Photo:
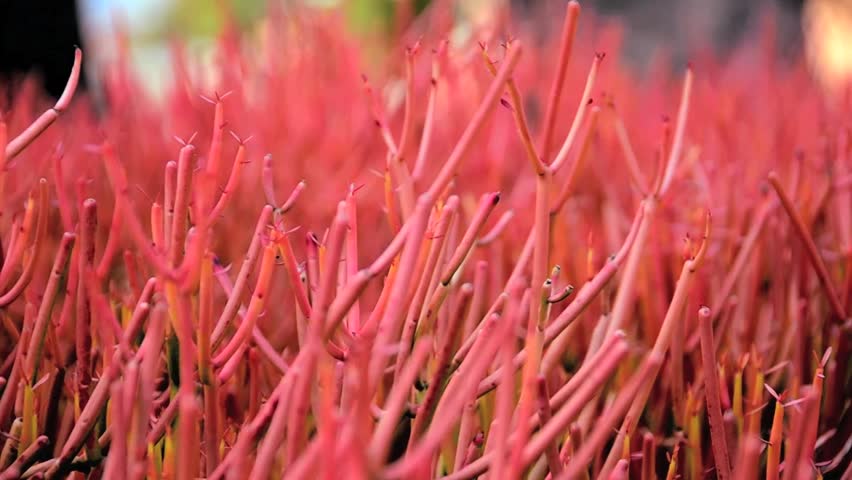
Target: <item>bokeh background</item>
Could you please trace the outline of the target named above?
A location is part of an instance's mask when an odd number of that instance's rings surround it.
[[[0,76],[16,78],[23,73],[35,73],[42,78],[48,91],[54,95],[61,91],[71,58],[70,45],[83,44],[87,54],[87,85],[97,96],[99,73],[124,47],[134,67],[146,80],[146,87],[155,93],[162,89],[170,67],[168,47],[170,41],[178,39],[186,43],[190,55],[202,59],[211,52],[216,33],[227,27],[250,33],[262,31],[264,14],[270,6],[267,0],[38,0],[0,2]],[[819,51],[824,69],[848,71],[852,68],[852,39],[852,0],[649,0],[586,0],[581,5],[608,19],[615,19],[625,26],[625,61],[641,71],[662,48],[671,56],[673,66],[681,64],[702,49],[711,48],[722,54],[730,52],[770,15],[777,26],[778,52],[793,58],[808,48]],[[356,35],[381,58],[383,50],[391,48],[400,34],[418,23],[418,14],[425,9],[450,7],[456,30],[463,36],[465,29],[473,25],[490,23],[509,5],[514,20],[526,18],[532,23],[547,18],[541,12],[562,1],[517,0],[278,0],[276,4],[284,8],[296,3],[309,5],[313,8],[339,11],[352,34]],[[122,41],[116,41],[116,31],[121,34]]]

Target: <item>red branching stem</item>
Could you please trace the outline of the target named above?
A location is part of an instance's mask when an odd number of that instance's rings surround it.
[[[38,378],[40,365],[44,351],[46,337],[51,315],[62,277],[65,273],[74,243],[75,237],[72,233],[64,233],[56,254],[49,279],[44,292],[29,342],[29,346],[23,373],[25,379],[30,385],[34,385]]]
[[[489,429],[488,442],[484,451],[484,455],[490,455],[493,459],[492,469],[496,472],[505,472],[505,478],[511,478],[517,476],[515,450],[509,452],[509,439],[512,433],[512,422],[515,384],[514,379],[514,372],[511,368],[511,363],[517,349],[517,343],[512,341],[504,341],[497,353],[502,369],[502,377],[496,391],[494,413]],[[505,316],[512,328],[522,325],[524,316],[523,302],[518,296],[523,286],[513,286]]]
[[[384,195],[385,205],[384,209],[386,214],[391,231],[396,235],[401,229],[396,206],[393,183],[389,169],[386,169],[383,178]]]
[[[271,154],[266,154],[263,159],[262,177],[261,177],[264,193],[266,197],[267,204],[276,207],[278,204],[275,190],[273,177],[272,156]]]
[[[160,274],[171,280],[174,276],[171,268],[165,260],[155,249],[151,241],[147,237],[140,221],[132,212],[135,212],[131,199],[125,170],[116,157],[112,152],[112,146],[107,143],[104,147],[104,159],[108,174],[119,196],[115,199],[116,203],[123,203],[122,207],[127,214],[125,220],[132,239],[146,260]]]
[[[214,186],[219,178],[220,167],[222,154],[222,144],[224,129],[226,125],[224,118],[224,110],[223,97],[218,95],[214,104],[214,115],[210,145],[207,157],[206,170],[207,174],[211,179]],[[215,195],[215,190],[211,190],[207,201],[211,206]],[[200,212],[205,215],[208,212]]]
[[[104,350],[111,351],[114,346],[122,342],[123,332],[121,326],[112,309],[106,296],[97,288],[86,288],[87,298],[89,305],[91,319],[90,326],[90,337],[93,333],[98,343],[105,345]],[[95,284],[97,279],[93,270],[89,268],[85,270],[84,281],[88,283]],[[124,354],[128,350],[122,350]]]
[[[219,444],[221,437],[220,416],[220,412],[218,408],[218,388],[214,382],[211,382],[203,387],[204,400],[203,425],[203,435],[202,439],[205,453],[205,471],[207,476],[211,476],[219,464]]]
[[[310,300],[314,301],[319,288],[319,283],[321,276],[319,258],[319,240],[313,232],[308,232],[305,236],[305,252],[306,256],[305,269],[307,275],[308,295]]]
[[[239,184],[243,167],[247,162],[245,161],[246,149],[244,142],[239,144],[233,163],[232,169],[225,186],[209,215],[209,223],[211,227],[221,218],[223,212],[229,201],[235,193]]]
[[[53,182],[55,186],[58,206],[63,227],[65,231],[74,231],[73,212],[75,203],[69,199],[65,188],[62,188],[65,184],[64,168],[63,163],[64,156],[60,154],[55,154],[52,159],[53,161]],[[4,191],[4,183],[5,169],[0,169],[0,196]],[[3,125],[0,124],[0,150],[2,147]],[[4,200],[0,200],[0,213],[2,213],[3,204]],[[2,153],[0,153],[0,159],[2,159]]]
[[[717,477],[721,480],[731,478],[731,468],[721,407],[719,379],[716,360],[714,339],[710,308],[702,307],[699,311],[699,324],[701,339],[701,349],[708,414],[710,423],[711,443],[714,456]]]
[[[474,292],[472,296],[463,327],[461,338],[466,339],[462,342],[462,347],[467,341],[474,331],[478,331],[479,325],[484,316],[482,315],[487,295],[486,291],[489,272],[489,262],[481,260],[476,263],[474,271],[473,280]],[[503,297],[502,293],[498,298]],[[456,354],[453,363],[455,363]]]
[[[577,292],[574,301],[548,325],[545,331],[545,341],[549,343],[583,312],[588,305],[597,295],[609,281],[624,261],[629,252],[633,249],[646,212],[644,208],[639,208],[633,222],[631,228],[618,252],[610,258],[608,262],[587,282]]]
[[[412,122],[414,110],[415,84],[414,72],[415,68],[415,60],[420,46],[418,42],[406,49],[406,63],[406,91],[403,122],[399,138],[399,147],[397,155],[397,161],[403,162],[410,143],[412,127]]]
[[[623,336],[619,336],[612,348],[606,352],[595,370],[590,372],[589,376],[578,387],[565,405],[556,412],[550,422],[542,426],[538,433],[524,446],[514,446],[523,449],[523,459],[526,464],[539,457],[558,436],[567,429],[569,425],[618,367],[627,354],[627,343]],[[486,455],[446,478],[450,480],[462,480],[472,478],[483,473],[488,470],[493,460],[490,455]]]
[[[137,422],[143,422],[147,427],[153,408],[153,403],[155,395],[155,382],[159,373],[158,368],[161,361],[157,352],[161,351],[165,338],[165,332],[168,321],[168,311],[166,305],[160,301],[151,310],[151,316],[143,343],[138,352],[142,354],[140,365],[140,383],[138,409],[135,413],[138,417]],[[135,441],[136,452],[131,452],[137,462],[143,463],[147,447],[148,429],[141,429],[135,433],[137,437]]]
[[[36,438],[35,441],[19,454],[17,458],[10,466],[0,473],[0,480],[14,480],[21,478],[21,474],[36,460],[36,456],[42,448],[48,445],[49,440],[47,436],[42,435]]]
[[[4,213],[6,204],[6,199],[5,195],[6,191],[5,187],[8,168],[6,162],[6,148],[8,141],[8,128],[7,124],[0,114],[0,217]],[[59,175],[59,169],[54,169],[55,175]],[[62,221],[66,221],[64,217]],[[57,162],[58,165],[61,162]]]
[[[547,447],[559,433],[565,431],[586,404],[596,393],[607,379],[611,376],[627,353],[626,342],[622,336],[620,341],[616,341],[615,346],[606,355],[598,366],[599,370],[591,372],[585,382],[581,384],[576,392],[561,409],[556,412],[551,422],[544,424],[538,434],[531,439],[524,449],[524,458],[525,464],[533,461],[545,451]],[[627,397],[632,389],[626,387],[622,395]],[[584,446],[594,447],[589,440],[584,442]],[[581,458],[578,454],[574,459]]]
[[[652,480],[657,477],[656,472],[656,440],[654,434],[650,432],[647,432],[643,435],[642,452],[641,480]]]
[[[623,327],[624,322],[628,319],[634,300],[636,285],[636,280],[647,240],[650,232],[657,207],[657,202],[655,198],[646,198],[639,207],[645,212],[638,231],[634,248],[631,250],[610,316],[611,320],[607,326],[606,335],[610,335],[614,331]],[[599,347],[592,342],[590,349],[595,350]]]
[[[255,262],[260,251],[265,230],[270,220],[273,209],[271,206],[265,206],[261,211],[252,239],[234,285],[234,287],[213,329],[211,336],[211,347],[215,347],[218,343],[227,326],[236,314],[240,306],[241,302],[242,293],[245,288],[248,278],[254,268]]]
[[[589,111],[585,135],[580,149],[577,153],[565,180],[555,200],[550,208],[550,213],[551,217],[557,215],[575,190],[576,183],[580,172],[585,163],[591,149],[591,145],[594,138],[600,113],[599,107],[593,106]]]
[[[758,209],[731,268],[726,276],[710,309],[711,313],[711,326],[715,323],[723,311],[726,304],[741,274],[752,254],[753,249],[769,215],[778,204],[773,201],[766,199]],[[699,332],[695,332],[686,345],[688,351],[693,350],[699,341]]]
[[[11,221],[8,237],[5,243],[7,246],[6,251],[0,248],[3,257],[1,262],[3,266],[8,265],[8,256],[12,251],[17,242],[17,239],[23,223],[21,216],[15,216]],[[33,196],[32,191],[25,205],[25,212],[24,217],[26,217],[28,211],[33,213],[34,203],[32,203]]]
[[[33,224],[37,222],[37,216],[41,211],[41,207],[40,202],[36,203],[35,192],[31,192],[26,204],[23,220],[18,224],[14,224],[18,229],[10,241],[3,267],[0,271],[0,289],[4,288],[11,279],[16,265],[22,261],[22,257],[30,237],[34,232]]]
[[[101,378],[94,389],[66,441],[56,462],[48,472],[47,477],[51,477],[57,472],[66,468],[84,443],[94,427],[97,420],[100,416],[109,396],[109,386],[116,378],[119,373],[122,364],[119,352],[116,351],[110,364],[110,368]]]
[[[13,159],[48,128],[51,124],[55,122],[64,111],[68,108],[77,88],[81,71],[82,55],[82,51],[76,47],[74,61],[70,75],[63,92],[59,99],[52,108],[48,109],[31,124],[21,133],[16,137],[9,141],[5,146],[5,159],[3,164]]]
[[[449,323],[443,333],[444,339],[438,352],[433,373],[429,380],[426,393],[418,409],[417,414],[411,427],[409,444],[413,444],[424,428],[427,421],[431,421],[432,410],[436,403],[445,379],[449,372],[449,364],[454,344],[461,324],[462,315],[450,315]],[[464,304],[473,292],[473,287],[466,283],[460,290],[460,302]]]
[[[378,301],[371,312],[367,320],[363,325],[357,336],[369,339],[375,338],[375,336],[379,320],[384,314],[388,301],[393,283],[395,279],[396,272],[395,268],[391,267],[384,281]],[[333,308],[337,303],[332,305],[329,316],[331,326],[333,318],[342,318],[342,316],[333,316]],[[327,336],[334,332],[332,326],[332,332],[326,331]]]
[[[501,236],[514,217],[514,212],[511,210],[507,210],[487,233],[483,234],[476,242],[476,247],[484,247],[491,244]]]
[[[629,477],[629,468],[630,462],[626,459],[620,459],[616,466],[610,474],[607,480],[627,480]]]
[[[326,333],[326,337],[330,336],[335,330],[354,301],[363,291],[369,281],[387,269],[403,247],[407,238],[406,234],[407,230],[404,226],[403,230],[399,232],[385,249],[373,262],[369,267],[359,270],[358,274],[335,298],[329,309]],[[380,302],[373,311],[367,321],[362,327],[359,334],[363,336],[373,337],[379,319],[383,315],[391,290],[395,273],[388,276],[388,282],[383,290]],[[311,257],[309,256],[309,268]]]
[[[398,148],[394,140],[393,134],[391,132],[386,119],[384,110],[381,105],[379,99],[375,93],[366,75],[362,75],[363,86],[371,111],[375,125],[379,130],[383,141],[388,151],[389,158],[396,154]]]
[[[35,316],[32,312],[34,308],[32,304],[28,304],[26,322],[23,327],[19,343],[20,347],[16,347],[11,354],[15,357],[12,366],[7,378],[7,385],[0,397],[0,430],[6,431],[9,426],[13,411],[19,391],[19,387],[22,383],[24,364],[23,345],[28,344],[33,328],[31,317]]]
[[[260,329],[256,325],[252,332],[252,339],[254,343],[267,359],[279,372],[284,373],[287,371],[288,367],[282,358],[281,354],[273,347]],[[230,298],[233,291],[233,285],[223,269],[219,269],[214,271],[216,277],[226,296]],[[247,314],[244,306],[238,307],[238,314],[243,317]]]
[[[346,201],[347,214],[349,229],[347,233],[345,249],[346,251],[346,284],[350,283],[358,272],[358,236],[357,213],[357,205],[355,197],[356,188],[350,184],[350,189]],[[347,326],[352,333],[360,330],[361,324],[361,314],[359,301],[357,299],[350,308],[347,318]]]
[[[537,377],[538,403],[539,420],[543,424],[547,424],[552,419],[552,413],[546,378],[541,374]],[[548,468],[553,476],[559,475],[564,468],[560,459],[556,441],[552,441],[548,445],[545,452]]]
[[[409,283],[415,271],[421,248],[422,238],[426,230],[428,211],[431,207],[431,201],[428,208],[422,197],[418,202],[418,209],[406,224],[405,232],[401,230],[398,236],[405,239],[399,247],[405,246],[400,259],[395,281],[391,287],[390,296],[382,318],[377,328],[376,338],[374,349],[382,350],[395,343],[400,333],[400,327],[399,323],[403,320],[402,313],[408,300]],[[388,359],[383,355],[374,355],[371,360],[369,374],[369,390],[372,391],[377,386]]]
[[[560,42],[560,48],[556,71],[551,84],[539,146],[539,154],[544,162],[548,161],[552,144],[552,138],[558,112],[568,64],[570,60],[580,12],[580,5],[576,0],[568,1]]]
[[[489,89],[447,160],[425,194],[427,209],[438,198],[452,178],[476,135],[490,112],[495,107],[496,102],[504,88],[505,83],[511,74],[520,58],[522,47],[521,42],[515,42],[494,78]]]
[[[121,232],[123,221],[125,214],[122,202],[116,202],[113,211],[107,242],[96,270],[98,278],[103,282],[108,276],[112,266],[113,260],[119,249],[122,237]]]
[[[101,414],[109,395],[109,386],[120,374],[123,364],[122,360],[129,353],[120,348],[114,352],[109,368],[102,373],[101,377],[66,440],[55,463],[50,467],[46,476],[50,478],[67,467],[75,456],[94,427],[97,420]],[[160,358],[159,353],[162,347],[165,330],[167,311],[164,305],[158,305],[154,310],[151,323],[146,330],[145,339],[133,358],[142,362],[142,393],[147,392],[155,384],[154,380],[155,370]],[[142,321],[133,324],[134,329],[129,328],[125,329],[119,345],[129,345],[132,340],[138,333],[142,325]],[[147,444],[143,443],[140,448],[146,448]],[[148,398],[154,398],[152,393]]]
[[[703,240],[696,255],[684,263],[676,286],[675,291],[652,350],[652,355],[658,355],[661,359],[669,349],[675,327],[675,322],[680,321],[690,287],[696,271],[702,264],[707,251],[710,236],[711,218],[708,211]],[[652,371],[650,376],[637,394],[632,396],[632,404],[613,445],[623,445],[625,434],[634,431],[650,394],[651,390],[659,372],[659,365]],[[613,468],[615,464],[619,459],[619,448],[614,448],[610,452],[602,470],[602,475]]]
[[[150,213],[151,242],[154,249],[161,252],[165,252],[166,236],[163,228],[164,216],[163,206],[156,202],[153,202],[151,206]]]
[[[13,344],[13,349],[19,340],[21,332],[18,329],[17,325],[14,324],[11,318],[7,315],[0,315],[0,323],[8,336],[12,340]],[[7,367],[7,363],[12,361],[7,359],[0,368],[0,374],[4,374],[8,371]]]
[[[315,439],[310,445],[306,447],[302,456],[298,458],[286,472],[285,478],[299,480],[309,480],[313,474],[312,469],[321,463],[321,457],[323,453],[322,447],[324,445],[319,441]],[[354,445],[339,447],[353,453]]]
[[[244,455],[248,446],[247,442],[252,442],[256,433],[264,425],[268,425],[265,437],[259,445],[254,465],[251,471],[253,475],[261,473],[267,476],[281,447],[287,425],[288,414],[290,410],[290,404],[294,401],[291,397],[296,394],[294,390],[294,385],[304,373],[299,370],[303,367],[302,363],[307,361],[307,356],[300,353],[293,366],[281,379],[276,390],[270,398],[278,397],[277,402],[267,401],[270,410],[262,409],[256,418],[264,423],[253,423],[241,432],[236,444],[232,450]],[[227,458],[220,464],[220,468],[227,467]]]
[[[296,202],[308,184],[303,180],[299,181],[291,193],[285,201],[278,209],[278,214],[286,214],[294,207]]]
[[[195,226],[191,227],[187,233],[186,249],[186,253],[181,263],[175,272],[175,276],[180,280],[179,286],[182,293],[189,293],[197,291],[201,263],[206,248],[207,238],[210,232],[208,226],[204,223],[200,223]],[[201,222],[206,222],[208,217],[202,217]]]
[[[496,206],[500,199],[500,194],[495,192],[483,195],[480,200],[479,205],[465,233],[455,251],[445,267],[441,276],[441,281],[442,285],[447,286],[466,258],[476,239],[490,214]]]
[[[678,114],[672,145],[662,178],[662,182],[656,192],[657,196],[663,196],[668,189],[680,160],[684,142],[685,130],[688,117],[690,102],[693,79],[693,74],[690,66],[686,71]]]
[[[166,433],[166,431],[170,428],[175,417],[178,415],[180,403],[179,399],[173,399],[160,414],[159,416],[153,424],[147,436],[147,443],[158,443]]]
[[[454,195],[449,198],[441,210],[436,224],[431,233],[429,251],[407,313],[401,337],[400,350],[397,355],[394,371],[395,378],[399,374],[406,361],[409,349],[413,342],[427,295],[432,286],[431,281],[440,265],[439,260],[443,257],[449,226],[454,219],[458,209],[459,199]]]
[[[391,148],[388,155],[388,162],[389,171],[395,175],[399,189],[400,205],[403,221],[407,219],[413,211],[415,200],[414,182],[405,159],[411,140],[413,105],[415,96],[414,61],[420,44],[416,44],[406,50],[406,89],[403,118],[403,122],[398,145],[395,149]],[[390,135],[390,130],[384,130],[386,135]],[[393,145],[391,140],[389,145]]]
[[[420,145],[412,174],[414,181],[418,182],[422,179],[428,156],[431,143],[432,134],[435,122],[435,113],[437,102],[439,80],[440,78],[440,65],[446,54],[447,48],[447,41],[443,40],[440,44],[436,52],[433,61],[430,83],[430,88]]]
[[[775,406],[767,451],[766,468],[766,480],[778,480],[779,476],[779,467],[782,444],[784,411],[785,407],[782,401],[783,393],[779,397],[767,384],[765,386],[775,398],[776,403]]]
[[[643,197],[649,194],[649,187],[646,179],[640,170],[638,159],[630,141],[629,135],[622,119],[615,107],[614,103],[610,102],[609,106],[612,112],[616,136],[623,153],[632,181]]]
[[[411,389],[431,351],[432,341],[431,337],[422,337],[415,345],[411,354],[402,370],[400,375],[388,394],[384,406],[382,416],[377,425],[367,448],[368,456],[375,465],[383,464],[390,446],[393,434],[410,394]]]
[[[198,331],[197,335],[198,355],[198,372],[200,382],[204,385],[208,385],[212,384],[211,379],[212,373],[210,365],[210,358],[212,353],[211,346],[213,295],[212,291],[213,285],[213,271],[212,258],[211,254],[207,253],[202,260],[201,268],[199,292],[198,307]],[[205,405],[208,399],[205,394]]]
[[[329,306],[336,290],[337,274],[343,249],[344,239],[348,221],[345,202],[339,202],[336,214],[329,233],[324,269],[316,301],[313,306],[313,316],[306,337],[306,345],[300,352],[300,357],[304,358],[304,364],[294,390],[287,421],[287,458],[289,464],[298,457],[304,446],[305,417],[307,413],[313,379],[323,344],[322,342]],[[259,478],[264,478],[269,467],[267,463],[261,464],[257,462],[253,474],[257,474]]]
[[[623,341],[625,336],[623,331],[616,331],[614,335],[605,339],[600,349],[587,361],[582,363],[578,371],[562,386],[550,398],[550,407],[555,410],[561,408],[571,397],[575,392],[587,379],[601,361],[606,358],[607,352]],[[542,374],[546,374],[551,373],[542,367]]]
[[[781,184],[778,176],[775,172],[771,172],[768,177],[769,181],[777,193],[782,205],[790,218],[797,233],[800,239],[804,245],[811,263],[816,271],[821,284],[827,296],[833,312],[839,319],[845,319],[847,318],[845,309],[841,302],[826,266],[820,255],[807,227],[801,217],[796,210],[792,201]]]
[[[123,411],[125,434],[118,435],[123,444],[121,452],[124,454],[120,460],[121,464],[121,471],[128,472],[127,463],[130,449],[132,445],[128,438],[133,424],[133,410],[138,404],[140,385],[139,386],[140,372],[140,363],[135,359],[131,359],[126,366],[123,387],[123,391],[121,396],[111,395],[111,398],[115,399],[116,403],[121,403]],[[117,429],[120,433],[123,430]]]
[[[164,211],[163,226],[162,225],[164,243],[159,244],[163,253],[168,252],[171,239],[175,212],[175,201],[177,185],[178,165],[176,161],[170,161],[166,163],[164,175],[164,200],[163,207]]]
[[[534,414],[537,396],[536,383],[540,369],[544,344],[544,326],[550,312],[550,305],[547,301],[552,291],[552,282],[547,278],[547,264],[549,256],[549,230],[548,207],[549,175],[537,176],[536,211],[535,225],[536,233],[532,285],[539,285],[538,297],[531,300],[527,312],[527,325],[524,349],[527,353],[522,370],[520,399],[516,411],[518,425],[515,429],[516,443],[523,446],[529,438],[528,419]],[[508,471],[510,478],[519,475],[528,462],[521,458],[521,452],[516,449],[512,453]],[[504,365],[504,370],[512,365]],[[508,371],[503,375],[509,375]]]
[[[491,363],[501,345],[508,340],[509,336],[513,331],[508,320],[498,327],[497,322],[499,317],[495,315],[489,320],[489,324],[480,337],[482,341],[476,355],[470,355],[464,365],[464,379],[460,381],[460,375],[455,376],[445,390],[454,394],[443,396],[436,409],[434,418],[439,420],[433,423],[417,445],[401,460],[389,466],[385,471],[385,475],[389,478],[403,478],[410,472],[415,471],[431,457],[443,439],[455,425],[459,413],[475,393],[476,386]]]
[[[32,279],[35,268],[41,257],[48,219],[48,195],[46,179],[39,180],[38,194],[39,198],[34,241],[31,248],[31,252],[18,279],[8,291],[0,297],[0,307],[5,307],[21,295]],[[16,238],[21,243],[15,252],[19,257],[24,253],[24,243],[29,234],[22,231]],[[19,262],[16,258],[8,257],[3,266],[4,272],[9,267],[8,273],[12,271],[11,266]],[[22,227],[30,231],[33,225],[25,217]],[[27,208],[30,216],[34,206]]]
[[[555,174],[566,162],[569,153],[579,132],[591,103],[591,93],[595,83],[600,64],[604,57],[604,54],[596,54],[593,59],[587,78],[587,79],[575,116],[568,134],[556,156],[550,166],[551,171]]]
[[[223,366],[249,338],[254,327],[257,319],[264,307],[275,262],[275,249],[273,244],[265,247],[263,256],[261,260],[259,274],[248,310],[242,322],[234,335],[231,339],[212,359],[213,366]]]
[[[664,356],[653,350],[644,361],[639,369],[619,393],[614,403],[607,408],[602,418],[595,423],[595,428],[588,437],[584,438],[582,445],[572,458],[563,474],[556,478],[560,480],[573,479],[578,474],[586,469],[588,464],[610,436],[612,431],[616,424],[625,414],[631,406],[635,397],[652,379],[661,366]],[[620,451],[623,444],[618,440],[624,437],[625,430],[622,426],[611,453]],[[606,474],[606,467],[598,474],[603,478]],[[631,413],[627,413],[627,420]]]
[[[527,157],[531,164],[536,175],[543,176],[548,169],[537,151],[532,139],[527,122],[520,93],[513,79],[508,77],[506,84],[511,100],[510,108],[513,115],[520,139],[524,147]],[[492,75],[496,74],[495,62],[488,55],[484,45],[481,45],[481,54],[484,60],[486,67]],[[511,44],[506,47],[511,50]]]
[[[809,415],[802,437],[802,444],[801,459],[807,464],[814,463],[814,453],[817,443],[817,436],[820,420],[820,407],[822,403],[823,391],[825,380],[825,366],[832,353],[832,349],[830,346],[824,354],[814,373],[811,392],[814,403],[808,411]]]
[[[744,437],[739,449],[738,459],[735,465],[736,467],[733,473],[733,478],[758,478],[759,470],[759,457],[762,446],[760,439],[750,436]],[[789,478],[797,478],[794,472]],[[791,466],[788,463],[788,468]]]
[[[197,353],[192,341],[191,305],[187,296],[180,295],[178,299],[179,304],[177,308],[179,317],[183,317],[181,322],[183,331],[180,340],[180,385],[177,397],[171,401],[178,404],[178,425],[177,448],[185,452],[199,452],[199,444],[197,424],[200,414],[195,395],[195,361]],[[176,480],[192,480],[197,476],[199,455],[182,456],[175,454],[176,470]],[[244,324],[249,322],[247,318]]]
[[[86,199],[80,207],[80,213],[79,238],[77,260],[78,264],[77,268],[78,282],[75,314],[75,346],[77,357],[77,384],[80,406],[85,406],[89,391],[89,384],[93,373],[91,361],[92,337],[92,314],[88,291],[97,287],[88,284],[86,274],[93,267],[95,255],[95,238],[97,226],[97,205],[95,199]]]
[[[123,401],[116,401],[124,398],[124,382],[120,381],[116,381],[111,385],[110,392],[111,401],[109,406],[110,428],[117,433],[110,436],[110,454],[107,458],[104,465],[104,474],[106,478],[113,478],[126,475],[127,445],[127,435],[121,433],[128,431],[128,424],[125,409],[125,405]]]
[[[139,301],[136,305],[127,326],[125,330],[127,333],[123,334],[119,341],[119,348],[124,352],[130,352],[130,346],[129,342],[130,338],[135,337],[142,329],[144,321],[148,316],[150,312],[150,305],[147,300],[150,298],[150,293],[147,299]],[[152,281],[150,285],[154,285]]]
[[[308,294],[302,281],[296,257],[291,244],[289,234],[279,230],[274,231],[275,243],[283,260],[285,268],[287,272],[291,288],[295,295],[297,305],[303,315],[307,318],[311,318],[312,314],[312,308],[309,301]]]
[[[609,281],[623,262],[627,254],[631,249],[635,240],[639,226],[643,217],[643,210],[640,208],[624,243],[618,253],[611,258],[592,279],[581,287],[572,303],[559,315],[545,327],[544,336],[544,345],[548,345],[556,339],[585,309]],[[478,396],[482,396],[496,387],[496,380],[499,376],[499,370],[494,372],[481,382],[478,391]],[[546,365],[553,365],[562,353],[559,349],[548,349],[545,353],[542,363]],[[526,350],[521,350],[516,356],[513,365],[517,368],[526,360]]]
[[[240,344],[237,349],[225,362],[221,367],[216,377],[216,382],[223,385],[227,383],[237,371],[241,364],[245,359],[245,355],[250,344],[247,341]]]
[[[553,294],[546,299],[547,303],[552,304],[558,303],[563,301],[569,297],[573,293],[574,289],[573,285],[568,284],[559,291]]]
[[[467,450],[474,438],[475,433],[474,431],[477,412],[477,403],[473,401],[467,404],[464,409],[456,445],[454,465],[453,472],[457,471],[462,468],[465,464]]]
[[[169,261],[173,267],[177,267],[183,259],[188,229],[189,204],[191,196],[193,160],[196,148],[192,145],[186,145],[181,149],[178,162],[177,179],[174,204],[174,215],[171,226],[171,236],[169,240]]]
[[[456,370],[469,353],[480,334],[485,322],[478,322],[475,329],[465,339],[457,351],[451,363],[451,370]],[[501,312],[505,303],[508,298],[508,293],[503,292],[497,297],[486,314],[481,316],[478,320],[488,318],[493,314]]]

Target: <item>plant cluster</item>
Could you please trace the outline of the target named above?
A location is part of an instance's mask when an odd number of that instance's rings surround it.
[[[824,473],[851,475],[850,342],[852,331],[852,178],[848,98],[824,96],[802,61],[780,62],[769,40],[754,41],[724,63],[709,53],[695,57],[683,76],[671,77],[662,60],[643,77],[619,65],[619,28],[578,29],[580,6],[572,0],[565,8],[561,33],[536,35],[519,26],[513,40],[482,31],[478,42],[446,43],[446,15],[437,7],[423,14],[419,41],[402,34],[394,65],[375,82],[361,74],[362,54],[331,15],[272,9],[261,39],[246,39],[228,28],[219,36],[212,89],[179,44],[174,46],[174,80],[163,102],[152,101],[128,66],[126,50],[103,80],[109,108],[98,114],[80,94],[72,105],[82,61],[79,50],[63,97],[38,117],[39,94],[26,86],[0,120],[0,226],[2,233],[0,280],[0,478],[350,478],[547,479],[608,478],[821,478]]]

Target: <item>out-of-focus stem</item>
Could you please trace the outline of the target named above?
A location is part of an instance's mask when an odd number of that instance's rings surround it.
[[[68,108],[77,88],[81,71],[82,56],[82,52],[79,48],[75,48],[75,54],[73,66],[63,93],[53,107],[47,110],[40,116],[21,133],[16,137],[9,141],[5,146],[5,159],[4,163],[13,159],[48,128],[51,124],[55,122],[64,111]]]
[[[717,476],[720,480],[731,478],[731,469],[721,407],[719,378],[717,374],[714,337],[711,322],[711,313],[709,308],[703,306],[699,311],[699,324],[701,339],[701,348],[707,407],[710,424],[711,442],[715,463]]]
[[[834,314],[840,319],[847,319],[845,309],[841,302],[826,266],[820,255],[807,227],[781,184],[778,176],[775,172],[769,173],[769,180],[778,195],[785,210],[790,218],[797,233],[804,245],[813,266],[816,271],[821,284],[828,298],[829,302]]]

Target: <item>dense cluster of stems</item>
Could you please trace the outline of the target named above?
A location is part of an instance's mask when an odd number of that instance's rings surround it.
[[[645,90],[630,74],[605,73],[604,54],[579,47],[579,4],[568,2],[561,34],[541,48],[506,40],[495,55],[495,38],[452,49],[436,35],[425,35],[405,51],[398,108],[364,78],[323,86],[325,61],[351,74],[354,53],[327,19],[303,18],[317,30],[305,48],[340,47],[325,60],[291,46],[292,64],[273,57],[254,79],[232,31],[221,36],[222,85],[234,90],[194,99],[195,85],[176,46],[176,88],[162,112],[180,132],[207,121],[204,131],[161,150],[177,160],[150,162],[161,140],[139,87],[121,64],[108,84],[113,109],[96,129],[82,100],[71,110],[83,58],[79,49],[64,95],[33,122],[0,117],[0,224],[3,230],[0,275],[0,478],[209,478],[497,479],[668,478],[815,478],[849,463],[852,420],[849,390],[852,289],[852,188],[847,125],[810,90],[795,101],[802,119],[770,118],[778,108],[745,98],[746,80],[728,87],[710,60],[688,67],[673,96],[655,100],[676,113],[655,126],[640,106]],[[819,152],[795,156],[784,132],[807,120],[803,132],[819,136]],[[352,103],[351,123],[322,113],[341,100]],[[806,74],[793,69],[780,93],[804,89]],[[83,132],[88,141],[59,144],[54,134],[59,130]],[[100,176],[66,179],[82,164]],[[812,139],[799,132],[789,134],[807,150]],[[765,152],[794,159],[788,163],[764,159]],[[538,104],[526,89],[547,91]],[[424,45],[436,47],[424,68]],[[256,130],[254,141],[234,132]]]

